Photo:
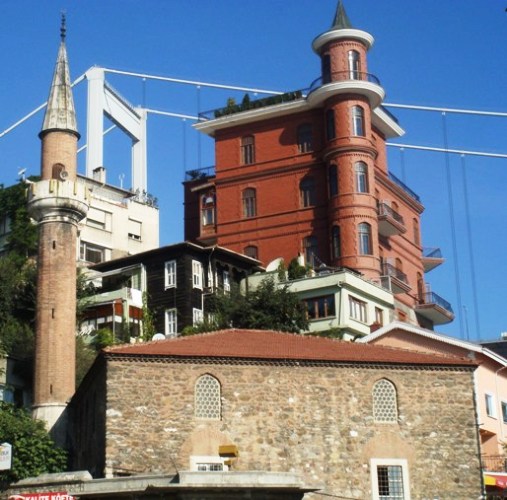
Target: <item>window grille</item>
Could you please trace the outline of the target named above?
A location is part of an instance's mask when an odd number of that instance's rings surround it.
[[[195,387],[195,418],[219,420],[221,417],[221,393],[220,384],[217,379],[209,375],[202,375],[197,381]]]
[[[373,413],[374,421],[380,423],[397,423],[398,418],[397,403],[396,390],[393,384],[389,381],[385,379],[382,379],[375,383],[373,390]]]

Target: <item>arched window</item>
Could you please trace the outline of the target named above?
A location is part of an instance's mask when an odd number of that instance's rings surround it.
[[[350,50],[348,53],[348,62],[349,74],[349,78],[353,80],[361,78],[360,71],[360,53],[354,50]]]
[[[306,263],[314,267],[315,267],[316,263],[316,259],[318,252],[318,242],[316,236],[309,236],[303,239],[303,244],[305,255]]]
[[[400,258],[396,258],[395,261],[395,266],[397,271],[399,271],[403,272],[403,263],[401,259]]]
[[[370,224],[366,223],[360,223],[358,227],[359,249],[359,255],[371,255],[372,253],[371,228]]]
[[[352,106],[352,114],[353,136],[365,136],[364,117],[364,109],[360,106]]]
[[[219,381],[214,377],[208,374],[205,374],[198,378],[195,385],[195,417],[202,419],[220,420],[221,416],[221,389]]]
[[[255,141],[254,136],[251,135],[242,137],[241,142],[241,158],[242,164],[246,165],[255,163]]]
[[[424,303],[425,301],[425,290],[424,281],[421,273],[417,272],[417,289],[418,299],[420,303]]]
[[[304,178],[300,181],[300,199],[302,207],[307,207],[314,206],[316,203],[315,186],[315,182],[313,177],[309,176]]]
[[[334,259],[339,259],[341,256],[341,240],[340,227],[338,226],[333,226],[332,231],[332,255]]]
[[[215,224],[215,194],[212,192],[204,194],[201,198],[201,207],[202,225],[206,226]]]
[[[253,245],[249,245],[244,248],[244,255],[256,259],[258,259],[258,249],[257,247]]]
[[[415,217],[413,220],[413,235],[414,243],[419,246],[420,246],[421,242],[420,241],[420,232],[418,220]]]
[[[322,83],[325,84],[329,83],[331,80],[331,61],[330,56],[329,54],[325,54],[324,56],[323,54],[321,61],[322,79]]]
[[[356,187],[356,192],[361,193],[368,193],[369,191],[368,172],[368,168],[365,162],[357,162],[354,167],[355,171]]]
[[[256,217],[256,190],[252,188],[248,188],[243,191],[242,197],[243,211],[243,217],[247,218]]]
[[[331,164],[328,168],[328,173],[329,193],[330,197],[336,196],[338,193],[338,172],[337,167],[335,164]]]
[[[395,385],[387,379],[381,379],[374,384],[372,392],[373,404],[373,417],[375,422],[380,423],[397,423],[398,419],[397,397]]]
[[[306,123],[300,125],[297,130],[297,137],[298,149],[299,153],[304,153],[311,152],[313,149],[312,132],[312,128],[311,124]]]
[[[335,138],[336,133],[335,132],[335,123],[334,110],[329,108],[326,112],[325,116],[326,122],[326,137],[328,141],[329,141]]]

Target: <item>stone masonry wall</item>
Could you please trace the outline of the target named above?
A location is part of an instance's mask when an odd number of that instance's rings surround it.
[[[128,471],[166,473],[190,469],[190,455],[216,455],[220,444],[236,444],[240,456],[233,461],[233,470],[290,471],[300,473],[306,486],[320,486],[323,493],[360,499],[371,498],[370,458],[399,458],[408,460],[411,500],[424,499],[478,498],[480,494],[480,474],[472,389],[472,372],[468,370],[425,369],[355,366],[314,366],[271,364],[213,364],[108,360],[106,435],[106,475]],[[222,417],[220,421],[197,420],[194,416],[194,385],[198,377],[206,373],[214,375],[221,383]],[[372,385],[381,378],[388,378],[397,388],[399,416],[398,424],[375,424],[372,415]]]

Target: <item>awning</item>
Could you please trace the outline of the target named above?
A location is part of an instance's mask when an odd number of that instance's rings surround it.
[[[497,487],[498,488],[503,489],[507,488],[507,474],[491,473],[489,472],[484,474],[484,484],[487,486]]]

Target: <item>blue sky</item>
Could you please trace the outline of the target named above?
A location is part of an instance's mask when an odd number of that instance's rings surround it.
[[[311,49],[311,40],[330,27],[337,0],[60,0],[0,0],[1,30],[0,133],[46,100],[58,47],[60,10],[66,9],[68,30],[67,44],[73,79],[94,65],[193,80],[282,91],[305,88],[319,75],[319,61]],[[507,0],[424,0],[345,0],[345,7],[354,26],[369,32],[376,38],[369,56],[369,71],[379,77],[387,95],[386,102],[393,103],[507,112]],[[492,159],[421,152],[389,148],[389,169],[420,195],[426,207],[422,220],[423,245],[441,247],[447,262],[426,276],[434,291],[451,302],[460,319],[437,330],[460,337],[478,338],[493,339],[507,329],[507,267],[506,260],[507,232],[506,215],[507,159]],[[148,190],[159,199],[162,245],[183,240],[182,178],[185,170],[214,165],[213,142],[193,131],[188,121],[150,115],[148,125]],[[136,106],[144,101],[149,108],[192,115],[221,106],[231,96],[241,99],[244,94],[151,82],[111,74],[107,80]],[[507,119],[447,114],[446,121],[449,148],[507,153]],[[0,183],[15,183],[19,168],[27,168],[29,174],[38,174],[40,147],[37,136],[42,120],[42,112],[0,139]],[[445,145],[442,114],[392,109],[407,134],[397,142],[439,147]],[[104,161],[110,182],[118,185],[121,173],[129,177],[130,165],[129,141],[117,130],[106,137]],[[82,144],[86,144],[86,83],[74,88]],[[446,169],[449,165],[453,198],[456,258],[452,237]],[[477,292],[474,297],[468,232],[471,228]],[[466,219],[465,187],[467,191],[470,219]],[[84,152],[79,157],[80,172],[84,172]],[[456,270],[460,281],[459,295],[456,286]],[[479,318],[474,312],[477,297]],[[464,185],[463,166],[467,171]]]

